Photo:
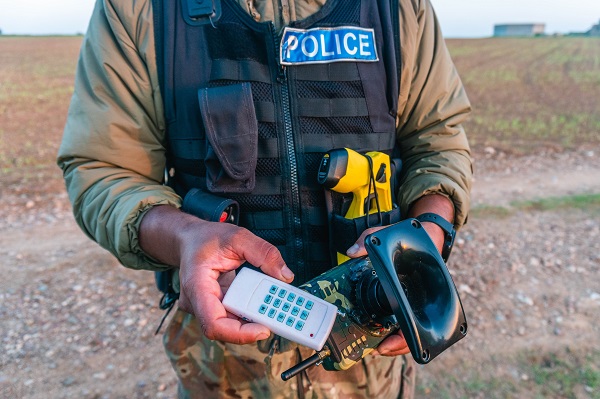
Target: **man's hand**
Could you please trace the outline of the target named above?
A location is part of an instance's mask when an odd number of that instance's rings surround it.
[[[269,275],[288,283],[293,280],[293,273],[285,264],[279,252],[274,246],[252,234],[247,230],[231,224],[208,222],[182,212],[169,206],[157,206],[149,211],[141,221],[139,238],[142,249],[149,255],[167,264],[180,267],[180,307],[197,318],[207,338],[240,344],[244,344],[267,338],[271,332],[267,328],[255,323],[242,323],[234,316],[227,313],[221,302],[223,297],[224,288],[231,282],[231,272],[247,261]]]
[[[454,208],[452,202],[447,198],[441,195],[427,195],[417,199],[409,211],[409,217],[415,217],[421,214],[431,212],[438,214],[442,217],[451,222],[454,220]],[[403,355],[409,353],[410,351],[401,331],[386,337],[372,354],[376,355],[391,356]],[[364,245],[365,237],[369,234],[371,234],[388,226],[380,226],[367,229],[361,235],[354,245],[348,249],[346,255],[352,258],[364,256],[368,254]],[[427,222],[422,224],[439,251],[441,253],[443,247],[445,234],[441,228],[433,223]]]

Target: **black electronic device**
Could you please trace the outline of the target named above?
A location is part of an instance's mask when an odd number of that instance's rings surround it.
[[[222,12],[221,4],[221,0],[181,0],[182,2],[183,15],[186,22],[191,25],[202,25],[209,24],[214,25],[221,16]]]
[[[351,367],[378,346],[388,336],[401,329],[414,359],[421,364],[427,363],[467,334],[467,322],[459,296],[445,263],[431,239],[417,219],[408,219],[368,235],[365,240],[368,256],[347,261],[299,287],[337,306],[338,315],[323,349],[301,363],[282,373],[282,379],[287,380],[306,368],[321,363],[326,370],[342,370]]]
[[[423,364],[427,363],[453,344],[465,336],[467,332],[467,322],[459,295],[443,259],[421,224],[416,218],[409,220],[366,236],[365,244],[381,287],[374,287],[370,298],[384,298],[388,301],[377,308],[382,314],[389,310],[395,315],[413,356],[417,362]]]

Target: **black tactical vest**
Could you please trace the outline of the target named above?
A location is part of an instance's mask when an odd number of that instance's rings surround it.
[[[279,248],[288,266],[297,274],[293,284],[300,284],[330,268],[333,263],[328,245],[328,219],[324,194],[316,179],[318,166],[324,153],[334,148],[347,147],[359,152],[380,151],[391,153],[395,145],[395,123],[398,93],[398,40],[393,40],[397,28],[398,8],[383,0],[328,0],[321,10],[305,20],[291,23],[290,27],[300,29],[347,26],[373,28],[378,57],[378,62],[340,62],[304,65],[282,66],[279,61],[281,37],[272,23],[258,23],[233,0],[222,0],[222,17],[213,24],[196,24],[185,15],[186,0],[154,1],[158,59],[168,136],[168,164],[172,174],[169,183],[182,197],[193,187],[238,201],[240,205],[240,224]]]

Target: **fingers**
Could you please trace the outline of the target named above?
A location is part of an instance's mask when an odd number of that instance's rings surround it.
[[[236,269],[246,261],[260,268],[267,274],[282,281],[291,282],[294,276],[290,269],[286,266],[280,253],[277,248],[251,233],[246,229],[218,224],[212,227],[211,239],[205,240],[208,235],[205,229],[200,236],[203,239],[192,243],[180,267],[181,290],[180,295],[180,308],[195,315],[206,338],[240,344],[244,344],[267,338],[270,333],[269,328],[253,323],[244,323],[227,313],[222,303],[223,293],[229,286],[234,275],[231,271]],[[215,234],[215,229],[219,229],[224,234]]]
[[[269,338],[270,331],[267,327],[254,323],[241,323],[238,319],[223,318],[215,321],[211,330],[207,330],[203,329],[207,338],[237,344],[248,344]]]
[[[218,278],[218,282],[220,286],[222,294],[226,294],[236,275],[234,271],[230,271],[220,275]]]
[[[234,242],[234,246],[241,258],[247,261],[251,264],[259,268],[265,273],[280,280],[290,283],[294,278],[294,274],[286,265],[279,251],[275,246],[245,230],[244,229],[242,234],[247,234],[247,238]],[[239,245],[243,243],[245,245]]]
[[[403,336],[401,330],[397,333],[389,336],[385,338],[377,348],[372,353],[373,355],[392,356],[397,356],[406,354],[410,352],[406,341]]]
[[[270,335],[270,331],[267,327],[254,323],[242,323],[236,318],[230,318],[219,300],[216,296],[209,295],[204,298],[202,309],[200,310],[198,320],[204,334],[208,339],[217,340],[239,344],[246,344],[255,342],[259,340],[265,339]]]
[[[200,273],[193,281],[194,290],[185,289],[191,284],[182,287],[180,298],[180,307],[184,310],[189,312],[195,315],[200,325],[205,336],[210,339],[217,340],[239,344],[245,344],[255,342],[259,340],[266,339],[270,334],[270,330],[266,327],[253,323],[242,323],[236,318],[231,318],[225,309],[221,302],[222,296],[221,286],[219,280],[213,276],[201,276],[206,273]]]
[[[367,229],[362,233],[354,245],[347,250],[346,255],[351,258],[356,258],[366,256],[367,252],[364,243],[366,236],[388,226],[380,226]]]

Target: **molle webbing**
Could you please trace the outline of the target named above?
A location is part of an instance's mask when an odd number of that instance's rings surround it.
[[[297,29],[309,29],[320,27],[353,26],[373,28],[380,61],[370,63],[348,62],[289,66],[284,69],[278,63],[280,38],[271,23],[256,23],[234,0],[222,0],[222,17],[215,25],[191,26],[182,18],[181,1],[163,2],[154,0],[155,7],[160,6],[162,25],[170,27],[162,30],[162,38],[157,37],[157,46],[164,54],[161,79],[168,133],[169,164],[176,172],[169,182],[181,196],[194,187],[207,191],[207,165],[204,161],[211,150],[198,103],[198,89],[249,83],[258,127],[255,185],[250,193],[219,193],[240,203],[240,224],[278,247],[288,265],[296,274],[295,284],[300,284],[328,269],[333,263],[328,241],[328,216],[323,190],[316,182],[318,166],[324,153],[334,148],[347,147],[360,151],[383,151],[391,153],[395,142],[395,117],[398,90],[396,73],[397,69],[389,5],[386,1],[330,0],[311,18],[290,24]],[[290,159],[285,120],[291,120],[294,160]],[[292,198],[293,177],[297,174],[298,201]],[[282,105],[283,95],[287,94],[288,111]],[[292,213],[300,216],[299,224],[295,222]],[[300,209],[290,210],[299,201]],[[300,230],[291,228],[295,224]]]

